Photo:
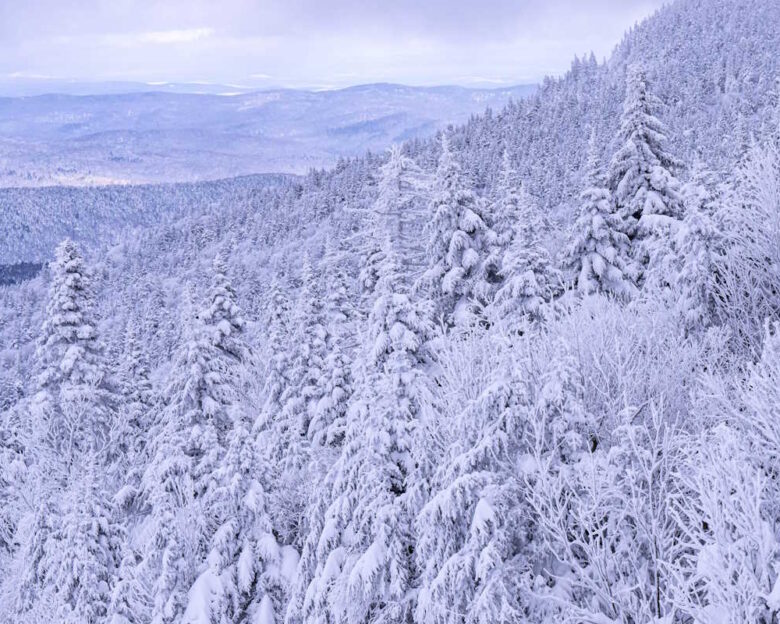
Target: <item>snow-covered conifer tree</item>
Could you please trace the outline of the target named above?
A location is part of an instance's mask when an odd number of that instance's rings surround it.
[[[705,329],[712,324],[717,313],[717,279],[720,260],[719,256],[724,247],[724,241],[711,216],[706,209],[693,199],[687,203],[684,219],[678,232],[675,246],[677,254],[676,264],[677,271],[674,277],[674,289],[677,295],[678,306],[687,329],[691,331]]]
[[[133,489],[127,494],[134,494],[138,489],[143,466],[148,459],[144,453],[147,442],[147,434],[151,425],[152,409],[156,399],[151,380],[151,373],[146,352],[142,347],[139,337],[139,322],[134,318],[129,320],[126,331],[123,358],[118,368],[118,384],[122,394],[122,406],[117,416],[117,421],[112,433],[114,451],[118,457],[117,467],[120,472],[119,476],[124,484]]]
[[[62,505],[63,515],[58,522],[58,529],[53,532],[48,551],[49,580],[64,603],[61,615],[63,622],[82,622],[86,624],[97,624],[103,622],[109,608],[114,577],[119,564],[124,532],[107,497],[106,481],[99,472],[103,468],[96,456],[86,459],[87,466],[68,492]]]
[[[268,493],[274,478],[266,457],[256,452],[255,440],[239,411],[230,434],[228,452],[218,468],[215,479],[218,484],[210,499],[211,512],[217,524],[211,539],[205,567],[189,591],[188,602],[182,621],[186,624],[245,621],[269,622],[282,621],[287,592],[298,557],[293,547],[279,543],[274,528]]]
[[[516,622],[529,606],[529,567],[534,565],[538,545],[528,539],[537,533],[526,502],[526,478],[538,465],[532,457],[546,455],[558,462],[569,459],[584,446],[581,389],[573,362],[562,344],[529,344],[527,335],[502,353],[500,346],[488,344],[491,360],[500,364],[487,373],[482,391],[469,401],[450,446],[434,477],[434,492],[417,519],[418,542],[415,554],[422,570],[416,617],[418,621],[487,623]],[[453,390],[444,385],[442,391]]]
[[[246,365],[249,356],[245,342],[241,337],[245,327],[245,322],[237,302],[236,292],[227,276],[226,259],[223,251],[215,256],[212,269],[212,282],[208,298],[207,307],[202,316],[204,324],[212,334],[212,340],[215,347],[219,349],[224,357],[242,365]],[[240,385],[244,380],[230,379],[236,382],[236,391],[240,390]]]
[[[267,315],[268,335],[264,366],[264,402],[254,426],[257,430],[268,425],[281,413],[282,407],[281,397],[288,383],[289,349],[289,342],[291,338],[289,325],[290,307],[288,298],[281,286],[278,279],[274,278],[268,294],[268,311]]]
[[[301,286],[293,319],[294,323],[290,342],[287,347],[290,351],[286,383],[279,400],[282,408],[272,425],[279,433],[276,440],[269,440],[284,456],[284,461],[288,466],[300,468],[307,464],[309,449],[308,431],[312,415],[324,391],[320,385],[324,379],[325,361],[327,357],[327,332],[319,279],[307,254],[301,272]]]
[[[68,455],[88,451],[106,453],[117,399],[108,379],[108,367],[97,331],[90,274],[75,243],[66,239],[57,247],[55,260],[51,266],[52,277],[46,314],[38,349],[38,389],[32,407],[37,419],[36,434],[47,438],[47,442],[67,463]]]
[[[502,263],[506,253],[514,237],[519,217],[521,203],[529,200],[525,189],[520,185],[517,173],[512,164],[509,152],[505,147],[503,154],[502,164],[494,199],[491,203],[488,210],[489,224],[494,234],[484,266],[485,278],[495,288],[500,285],[503,280],[501,273]]]
[[[400,146],[394,145],[388,151],[388,160],[379,170],[376,199],[371,209],[374,230],[371,235],[375,241],[381,241],[383,235],[389,236],[397,253],[403,260],[404,268],[414,274],[424,268],[425,261],[419,241],[419,233],[417,229],[423,216],[422,203],[426,196],[428,181],[426,177],[414,161],[404,154]]]
[[[132,549],[126,546],[122,553],[121,560],[118,567],[109,605],[106,620],[108,624],[142,624],[147,605],[143,603],[145,597],[136,577],[136,570],[139,563],[139,557]]]
[[[201,541],[209,532],[205,526],[202,501],[213,488],[215,471],[222,454],[222,443],[218,431],[224,426],[225,410],[213,393],[210,365],[217,354],[196,313],[188,291],[182,318],[184,334],[182,344],[175,360],[165,392],[166,402],[151,432],[150,462],[142,478],[142,495],[151,511],[152,547],[140,564],[142,577],[150,579],[152,608],[150,618],[155,624],[168,624],[181,616],[185,607],[185,597],[192,581],[194,561],[188,553],[203,555]]]
[[[669,251],[671,237],[684,213],[676,173],[681,163],[667,151],[667,130],[655,115],[659,102],[648,90],[646,73],[640,66],[632,66],[628,72],[624,106],[618,138],[619,148],[611,160],[608,172],[607,183],[621,219],[621,229],[632,241],[632,254],[644,268],[651,262],[656,263]]]
[[[376,300],[369,320],[370,334],[358,398],[349,415],[347,433],[342,455],[332,469],[330,498],[319,538],[315,536],[304,545],[303,560],[308,562],[311,579],[306,587],[296,590],[297,599],[291,605],[290,621],[324,621],[327,612],[336,622],[404,621],[411,617],[415,574],[413,524],[415,513],[419,460],[416,456],[415,440],[424,381],[421,369],[424,359],[424,343],[431,330],[426,319],[404,290],[391,245],[387,240],[380,279],[376,288]]]
[[[495,296],[495,308],[498,315],[509,326],[516,325],[524,314],[533,319],[538,319],[543,316],[542,309],[543,304],[550,301],[561,289],[562,279],[557,269],[553,267],[547,250],[541,242],[541,220],[538,215],[538,210],[527,195],[517,204],[517,217],[511,242],[502,259],[500,273],[503,283]]]
[[[623,297],[630,295],[633,290],[631,263],[628,253],[629,249],[629,239],[621,230],[621,219],[614,211],[609,192],[603,185],[599,163],[596,136],[592,131],[589,147],[586,188],[582,193],[579,213],[569,233],[569,240],[562,257],[562,266],[581,294],[602,293]]]
[[[490,290],[484,275],[484,260],[493,236],[482,216],[483,209],[482,202],[469,186],[459,164],[451,150],[446,133],[442,133],[441,147],[442,151],[434,180],[430,220],[426,227],[428,234],[428,268],[422,280],[430,287],[431,296],[437,303],[437,312],[449,320],[457,320],[461,312],[469,309]]]
[[[323,257],[321,274],[322,278],[321,291],[329,293],[324,305],[324,325],[326,329],[326,352],[321,379],[316,380],[317,388],[310,405],[310,420],[308,428],[308,436],[315,445],[335,445],[343,441],[346,424],[346,413],[353,391],[352,373],[348,358],[348,341],[351,337],[350,332],[355,330],[350,326],[351,308],[348,299],[346,277],[341,264],[340,256],[332,245],[328,244]]]

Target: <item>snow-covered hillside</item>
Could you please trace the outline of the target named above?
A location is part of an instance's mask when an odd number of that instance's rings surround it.
[[[47,220],[61,203],[73,203],[74,228],[39,275],[0,288],[0,623],[51,621],[123,624],[499,624],[564,622],[598,624],[774,624],[780,617],[780,413],[780,92],[777,87],[780,7],[774,0],[677,0],[629,32],[606,64],[577,59],[566,77],[546,80],[536,94],[438,133],[297,177],[126,189],[12,191],[10,203],[29,198],[13,223],[21,243],[11,257],[41,260],[52,240],[36,245],[35,198],[45,198]],[[87,200],[97,207],[98,223],[75,213]],[[117,241],[108,235],[114,220],[129,226]]]
[[[332,91],[315,92],[282,90],[223,96],[218,95],[154,92],[90,96],[50,95],[0,99],[0,186],[92,185],[196,181],[259,173],[305,173],[308,169],[333,165],[342,157],[354,156],[411,138],[428,136],[450,123],[460,123],[490,107],[499,108],[536,90],[532,85],[491,90],[450,87],[424,88],[377,84]]]

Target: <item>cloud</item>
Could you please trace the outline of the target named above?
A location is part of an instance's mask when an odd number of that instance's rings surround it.
[[[344,85],[380,81],[432,84],[512,83],[538,81],[546,74],[566,71],[573,56],[593,50],[599,58],[606,57],[628,27],[663,4],[664,0],[222,0],[30,0],[16,2],[0,0],[0,74],[18,71],[64,78],[188,82],[199,80],[273,86]]]
[[[139,41],[147,43],[162,44],[174,44],[195,42],[209,37],[213,35],[214,29],[206,27],[207,28],[199,28],[179,30],[153,31],[140,34]]]

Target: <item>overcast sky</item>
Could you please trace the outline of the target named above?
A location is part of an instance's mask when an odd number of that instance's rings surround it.
[[[565,72],[574,55],[593,50],[599,59],[608,55],[625,30],[663,4],[663,0],[0,0],[0,79],[49,78],[85,80],[126,80],[150,82],[214,82],[245,85],[326,88],[381,81],[420,84],[500,85],[536,82],[545,75]]]

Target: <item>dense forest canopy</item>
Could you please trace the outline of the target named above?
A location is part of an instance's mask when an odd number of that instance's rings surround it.
[[[780,616],[780,320],[780,5],[769,0],[677,0],[631,30],[607,62],[576,58],[565,77],[546,80],[536,94],[437,134],[297,178],[245,179],[216,184],[126,188],[84,192],[60,214],[67,189],[9,192],[2,197],[41,198],[41,210],[12,209],[3,263],[52,260],[36,277],[0,287],[0,622],[348,624],[388,623],[473,624],[564,622],[598,624],[771,624]]]

